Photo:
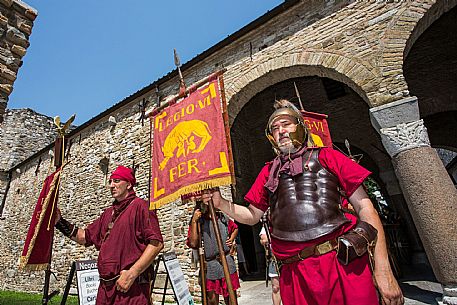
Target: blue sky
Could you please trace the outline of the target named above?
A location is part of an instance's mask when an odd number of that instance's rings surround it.
[[[80,125],[121,100],[158,79],[174,69],[173,48],[177,49],[183,64],[273,8],[284,1],[277,0],[186,1],[182,0],[170,1],[138,0],[125,1],[115,0],[24,0],[38,11],[38,16],[35,22],[30,40],[31,44],[25,56],[8,103],[8,108],[30,108],[38,112],[52,117],[59,114],[64,121],[73,113],[77,114],[75,124]]]

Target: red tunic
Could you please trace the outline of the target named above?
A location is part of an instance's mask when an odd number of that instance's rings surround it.
[[[163,241],[157,217],[154,211],[150,211],[148,207],[148,203],[140,198],[136,197],[119,215],[105,241],[103,241],[112,217],[113,207],[110,207],[103,212],[101,216],[86,228],[85,232],[86,246],[94,245],[99,252],[98,261],[98,269],[100,276],[105,279],[110,279],[119,275],[121,270],[127,270],[137,261],[144,251],[149,243],[153,240]],[[122,293],[116,290],[114,282],[111,284],[104,284],[102,280],[98,292],[96,305],[111,305],[115,304],[126,305],[149,304],[149,285],[145,284],[140,284],[136,280],[127,293]]]
[[[280,283],[281,296],[284,305],[298,304],[303,305],[334,304],[357,305],[379,304],[372,279],[371,271],[368,265],[368,261],[366,256],[354,261],[347,266],[340,265],[336,257],[337,252],[333,251],[323,255],[310,257],[295,263],[284,265],[281,270]],[[323,166],[337,177],[342,189],[349,198],[370,174],[370,172],[339,152],[329,148],[320,148],[319,161]],[[302,249],[308,246],[328,240],[339,236],[353,227],[357,221],[356,217],[350,214],[345,215],[352,223],[345,224],[338,230],[315,240],[306,242],[295,242],[278,240],[272,237],[271,243],[274,254],[279,260],[295,255]],[[269,192],[264,186],[269,177],[270,163],[263,167],[250,190],[245,197],[246,201],[262,211],[266,211],[269,206]]]

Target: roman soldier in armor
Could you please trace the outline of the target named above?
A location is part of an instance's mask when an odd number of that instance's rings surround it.
[[[266,210],[270,207],[271,243],[272,249],[280,265],[280,287],[283,305],[346,304],[404,304],[404,298],[390,267],[383,228],[379,217],[362,185],[363,181],[369,176],[370,172],[339,152],[331,148],[315,146],[298,109],[285,99],[275,102],[276,109],[270,117],[266,129],[266,135],[278,156],[263,167],[251,188],[244,198],[248,206],[237,205],[223,198],[218,190],[213,190],[203,195],[203,202],[213,200],[214,206],[241,223],[254,225],[259,221]],[[358,257],[359,251],[355,259],[349,260],[350,245],[344,237],[351,232],[366,239],[366,234],[359,234],[358,227],[361,222],[377,231],[376,245],[370,241],[373,248]],[[356,215],[343,212],[341,202],[348,199],[354,208]],[[374,264],[370,264],[369,255],[373,257]]]

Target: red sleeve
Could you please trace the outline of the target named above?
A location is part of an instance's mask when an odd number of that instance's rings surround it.
[[[235,222],[234,222],[230,219],[229,218],[228,225],[228,234],[230,235],[234,230],[238,228],[238,227]]]
[[[187,247],[194,249],[198,249],[198,246],[197,248],[193,248],[190,244],[190,239],[191,225],[189,225],[188,230],[188,232],[186,242]]]
[[[148,244],[153,240],[156,240],[163,243],[163,239],[160,228],[156,212],[155,210],[149,210],[149,206],[147,202],[141,199],[138,203],[140,206],[137,212],[138,212],[136,225],[137,227],[137,232],[139,233],[139,237],[143,240]]]
[[[355,191],[371,173],[371,172],[364,168],[354,161],[347,157],[343,154],[333,149],[329,148],[320,148],[319,159],[320,163],[328,170],[335,175],[336,175],[339,181],[340,185],[348,198],[352,195]]]
[[[163,238],[161,232],[159,223],[157,215],[155,210],[150,210],[149,213],[149,218],[150,224],[149,222],[149,227],[147,227],[145,231],[147,232],[149,241],[153,240],[157,240],[163,243]]]
[[[103,225],[104,223],[108,224],[109,220],[105,220],[105,218],[110,216],[112,212],[111,211],[112,208],[107,208],[102,214],[102,215],[93,222],[86,227],[85,232],[85,241],[86,241],[85,245],[86,247],[94,245],[97,250],[101,250],[100,249],[103,239],[102,232],[105,232],[107,228],[105,227],[103,231]]]
[[[263,211],[267,210],[269,206],[269,197],[268,190],[264,186],[267,180],[269,175],[270,163],[268,163],[262,168],[255,181],[248,192],[244,197],[245,201],[259,209]]]

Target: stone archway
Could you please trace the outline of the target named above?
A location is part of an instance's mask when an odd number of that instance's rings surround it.
[[[257,65],[248,71],[240,78],[230,83],[226,88],[226,95],[229,102],[229,110],[230,124],[232,124],[238,113],[247,102],[256,94],[272,85],[290,78],[306,76],[317,76],[330,78],[345,84],[356,92],[366,103],[370,104],[370,99],[365,92],[371,92],[376,87],[378,77],[375,68],[367,62],[361,59],[349,57],[341,52],[335,51],[333,52],[321,50],[306,49],[302,52],[279,56]]]
[[[457,0],[447,0],[445,1],[411,2],[411,4],[396,13],[387,27],[385,32],[380,41],[381,53],[379,67],[383,80],[381,81],[380,88],[389,88],[390,96],[384,96],[381,92],[370,94],[373,98],[373,102],[376,106],[388,103],[409,96],[414,96],[410,92],[409,87],[403,73],[404,62],[415,42],[430,25],[441,17],[445,13],[457,5]]]

